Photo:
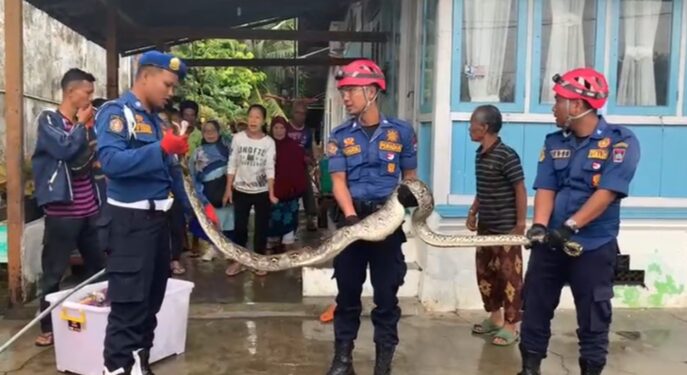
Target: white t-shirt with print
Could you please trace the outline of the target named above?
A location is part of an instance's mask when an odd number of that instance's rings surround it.
[[[235,135],[232,140],[231,152],[229,160],[227,173],[234,175],[233,188],[241,192],[250,194],[259,193],[268,192],[268,179],[274,179],[275,174],[276,152],[276,148],[274,140],[270,136],[265,136],[259,139],[250,138],[244,131]]]

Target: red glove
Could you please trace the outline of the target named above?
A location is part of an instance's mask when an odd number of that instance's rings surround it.
[[[179,136],[175,135],[173,129],[168,129],[165,133],[160,143],[161,147],[166,154],[185,154],[189,149],[188,140],[186,136]]]
[[[215,225],[219,225],[219,220],[216,213],[215,208],[209,203],[204,206],[206,217]]]

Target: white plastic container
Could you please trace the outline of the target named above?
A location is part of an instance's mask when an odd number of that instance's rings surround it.
[[[107,281],[87,286],[51,312],[57,371],[68,372],[83,375],[101,375],[104,367],[103,360],[103,350],[109,307],[96,307],[77,303],[90,293],[107,288]],[[181,354],[185,351],[190,295],[195,283],[169,278],[164,300],[161,309],[157,315],[158,322],[150,357],[150,364],[170,356]],[[62,291],[45,296],[51,304],[70,291]]]

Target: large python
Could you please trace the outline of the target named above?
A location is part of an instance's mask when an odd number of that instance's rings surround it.
[[[193,185],[188,176],[184,177],[184,186],[194,212],[212,243],[223,253],[230,258],[250,268],[267,271],[275,271],[312,265],[325,262],[333,258],[356,240],[380,241],[393,233],[405,220],[405,209],[398,199],[397,190],[393,192],[382,208],[354,225],[344,227],[336,231],[317,248],[306,247],[276,255],[260,255],[232,242],[221,233],[216,226],[212,224],[204,213],[203,205],[197,197]],[[491,235],[449,235],[433,232],[426,222],[434,208],[433,196],[428,186],[419,180],[405,180],[400,183],[407,186],[417,200],[418,204],[411,217],[411,224],[418,238],[431,246],[445,248],[489,246],[506,246],[529,245],[531,241],[522,235],[505,234]],[[578,256],[582,249],[576,243],[569,243],[564,250],[571,256]]]

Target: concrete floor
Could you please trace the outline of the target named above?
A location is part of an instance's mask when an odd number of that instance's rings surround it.
[[[301,294],[301,271],[295,270],[273,273],[259,278],[248,271],[234,278],[227,278],[223,273],[226,262],[217,258],[211,263],[184,257],[189,272],[182,277],[196,283],[192,296],[186,353],[155,364],[154,369],[158,375],[258,374],[293,375],[324,375],[331,360],[333,333],[331,324],[323,325],[316,318],[331,299],[303,298]],[[517,347],[501,348],[490,345],[485,339],[470,334],[471,324],[484,318],[482,313],[473,311],[441,315],[425,314],[415,299],[402,299],[401,303],[404,313],[400,326],[401,341],[394,364],[394,375],[441,375],[456,374],[513,375],[518,372],[520,362]],[[615,310],[612,330],[609,363],[604,375],[684,375],[687,371],[687,310]],[[8,351],[0,355],[0,375],[57,375],[53,350],[33,347],[33,340],[38,331],[35,327]],[[578,374],[575,312],[562,311],[557,314],[549,355],[542,369],[546,375]],[[369,318],[370,300],[365,299],[366,312],[354,355],[358,375],[372,374],[374,355],[373,333]],[[27,322],[31,315],[20,316],[23,320],[0,320],[0,345]],[[312,244],[317,242],[317,234],[311,233],[305,242]]]
[[[321,375],[325,373],[332,354],[332,325],[321,325],[314,316],[310,318],[203,319],[196,318],[189,320],[187,350],[184,355],[166,359],[153,366],[158,375],[245,374]],[[490,345],[482,338],[469,334],[470,324],[483,316],[476,312],[466,312],[459,315],[452,314],[443,316],[421,315],[403,317],[400,327],[401,342],[394,364],[394,375],[442,375],[455,374],[514,375],[518,371],[519,357],[516,347],[500,348]],[[687,373],[687,310],[641,311],[619,310],[615,312],[611,340],[609,365],[604,375],[633,374],[679,375]],[[577,343],[575,333],[575,318],[571,311],[558,312],[548,357],[542,371],[545,375],[577,374]],[[0,375],[41,375],[56,374],[53,349],[39,349],[32,346],[33,334],[25,337],[8,352],[0,354]],[[364,318],[355,353],[355,365],[360,375],[372,374],[374,355],[371,325],[368,318]],[[0,343],[21,327],[20,321],[0,321]]]

